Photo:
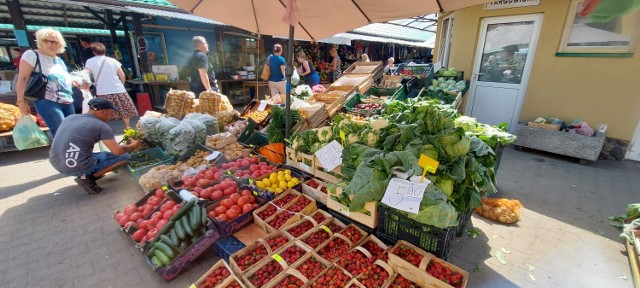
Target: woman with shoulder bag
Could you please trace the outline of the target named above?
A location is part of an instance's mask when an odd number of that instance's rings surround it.
[[[64,118],[74,113],[72,90],[72,82],[66,66],[62,59],[56,55],[64,52],[66,43],[60,32],[50,28],[44,28],[39,30],[35,33],[38,50],[28,50],[22,56],[19,66],[19,72],[16,85],[17,105],[20,109],[22,114],[26,115],[30,114],[30,106],[26,101],[26,97],[36,97],[34,104],[37,112],[43,119],[54,136],[60,124]],[[47,78],[45,90],[42,99],[34,95],[25,95],[29,89],[29,82],[32,72],[39,72]]]

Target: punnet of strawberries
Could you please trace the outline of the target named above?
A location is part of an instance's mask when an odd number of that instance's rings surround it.
[[[330,238],[330,234],[326,231],[323,229],[318,229],[318,230],[312,233],[307,237],[301,241],[308,245],[314,249],[322,244]]]
[[[350,240],[355,244],[359,241],[361,240],[364,235],[359,231],[358,231],[356,227],[352,225],[353,226],[349,226],[339,233],[343,235],[346,237]]]
[[[377,265],[376,265],[362,274],[357,278],[359,282],[368,288],[382,287],[385,282],[390,276],[387,270]]]
[[[432,276],[454,287],[458,288],[462,287],[463,281],[464,280],[462,274],[458,273],[443,265],[437,261],[431,260],[427,267],[426,271]]]
[[[333,233],[337,233],[341,231],[342,231],[343,227],[342,227],[337,224],[332,222],[327,225],[326,225]]]
[[[216,287],[224,281],[227,277],[231,275],[230,271],[226,268],[226,267],[223,266],[216,268],[212,273],[207,276],[205,280],[202,284],[200,284],[199,288],[212,288]]]
[[[263,245],[259,245],[254,249],[245,253],[244,255],[234,256],[234,260],[242,272],[254,264],[263,259],[268,255],[268,251],[266,249]],[[280,236],[265,240],[272,250],[272,251],[282,246],[288,242],[288,239],[282,235],[278,235]]]
[[[350,247],[346,241],[341,238],[335,238],[326,244],[323,248],[318,251],[318,255],[331,262],[335,259],[347,253]]]
[[[282,266],[274,260],[270,260],[266,264],[262,266],[249,277],[249,281],[256,287],[261,287],[266,284],[283,270]]]
[[[374,258],[382,260],[387,263],[388,258],[388,254],[386,249],[383,249],[379,246],[373,241],[372,240],[368,240],[363,244],[361,246],[371,253],[373,257]]]
[[[326,218],[324,214],[320,212],[317,212],[313,214],[312,218],[318,223],[320,223],[326,220]]]
[[[330,267],[325,273],[321,275],[312,283],[311,283],[310,287],[317,288],[340,288],[345,287],[347,283],[351,280],[351,277],[343,272],[343,270],[335,266]]]
[[[271,238],[266,240],[272,251],[273,251],[281,247],[288,242],[288,240],[285,236],[281,235],[277,235],[279,236],[273,237]]]
[[[266,223],[268,224],[276,230],[282,227],[289,219],[295,215],[294,213],[287,211],[283,211],[282,213],[276,214],[276,215],[273,219]]]
[[[294,193],[290,193],[283,196],[283,197],[273,202],[276,206],[281,207],[281,208],[285,206],[295,199],[297,197]]]
[[[287,210],[294,212],[299,212],[301,211],[308,206],[311,202],[309,199],[301,195],[298,197],[293,205],[287,208]]]
[[[363,273],[372,268],[373,263],[377,259],[374,257],[368,258],[360,251],[356,250],[352,250],[337,261],[336,264],[343,268],[350,273],[355,276],[357,276]]]
[[[311,279],[317,275],[319,275],[326,267],[327,266],[323,264],[313,257],[310,257],[296,268],[296,269],[309,279]]]
[[[418,285],[411,281],[405,278],[398,274],[396,278],[394,279],[389,287],[392,288],[420,288]]]
[[[420,262],[422,261],[423,255],[420,254],[412,248],[406,245],[402,244],[400,245],[394,249],[393,254],[397,255],[401,258],[407,261],[417,267],[419,267]]]
[[[266,208],[258,213],[257,216],[263,220],[266,220],[277,212],[277,208],[274,206],[270,204],[265,205]]]
[[[286,249],[280,254],[284,261],[290,265],[291,265],[304,256],[307,252],[302,248],[296,245],[292,245]]]
[[[240,284],[235,280],[234,280],[225,287],[222,288],[241,288]]]
[[[273,287],[278,288],[297,288],[303,286],[305,283],[301,280],[296,277],[291,275],[288,275],[285,277]]]
[[[304,221],[294,227],[287,229],[286,231],[294,237],[297,238],[299,237],[314,227],[312,222],[308,220],[304,220]]]

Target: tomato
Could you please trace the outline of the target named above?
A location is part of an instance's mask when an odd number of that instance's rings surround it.
[[[118,222],[119,222],[121,218],[125,216],[126,214],[122,212],[120,212],[114,215],[114,217],[115,221]]]
[[[248,203],[252,203],[250,204],[256,203],[256,201],[255,196],[251,195],[247,195],[249,196],[246,196],[248,200],[247,204]]]
[[[129,216],[130,216],[135,212],[137,212],[137,208],[134,204],[133,206],[128,206],[130,207],[125,208],[124,213]]]
[[[132,234],[133,241],[134,239],[136,242],[140,242],[147,233],[148,232],[144,229],[140,229],[136,231]]]
[[[196,185],[199,187],[203,187],[203,188],[209,185],[209,180],[205,179],[201,179],[197,181]]]
[[[149,230],[155,228],[158,221],[157,219],[153,218],[151,219],[149,219],[146,225],[146,229]]]
[[[221,214],[217,216],[216,219],[220,222],[225,222],[227,221],[227,217],[226,214]]]
[[[156,189],[155,194],[155,196],[162,198],[164,197],[165,193],[165,191],[161,189]]]
[[[171,218],[173,216],[174,212],[171,210],[167,210],[169,211],[164,212],[162,218],[162,219],[166,219],[167,220]],[[160,221],[159,219],[158,221]]]
[[[205,189],[201,192],[199,196],[201,197],[199,198],[207,199],[211,199],[212,192],[211,191],[208,187],[207,189]]]
[[[142,220],[142,222],[141,220],[139,224],[138,222],[138,228],[141,229],[147,229],[147,226],[149,222],[149,220]]]
[[[221,205],[217,207],[214,210],[216,215],[225,214],[228,209],[227,207]]]
[[[214,178],[215,173],[210,171],[206,171],[204,175],[205,178],[209,180],[213,180]]]
[[[235,193],[236,189],[232,187],[227,187],[229,188],[225,188],[223,192],[225,196],[226,195],[230,195],[234,193]]]
[[[134,212],[134,213],[130,215],[130,220],[133,221],[138,221],[138,220],[143,218],[143,217],[142,213],[138,212]]]
[[[237,204],[238,200],[242,197],[239,194],[235,193],[233,195],[232,193],[229,197],[229,199],[233,200],[233,202]]]
[[[118,222],[120,225],[120,226],[124,226],[126,223],[130,221],[129,216],[127,215],[123,215],[125,216],[122,216]]]
[[[225,213],[226,217],[230,220],[232,220],[238,217],[239,215],[239,214],[236,210],[232,209],[230,209]]]
[[[229,199],[225,199],[221,201],[220,204],[221,205],[227,208],[231,208],[234,204],[233,200]]]
[[[196,182],[197,183],[195,179],[190,179],[190,180],[184,183],[184,186],[188,187],[192,187],[196,186]]]
[[[161,209],[164,208],[166,212],[167,211],[170,210],[175,206],[175,202],[173,200],[170,200],[166,201],[163,205],[162,203]]]
[[[247,196],[252,195],[252,192],[250,190],[246,189],[245,189],[241,191],[241,195],[243,196]]]
[[[160,230],[167,224],[168,224],[168,220],[166,219],[162,219],[157,222],[156,227],[159,231]]]
[[[178,204],[174,206],[173,205],[172,211],[175,213],[176,212],[181,208],[182,204]]]
[[[145,234],[144,236],[141,240],[140,243],[148,242],[149,240],[147,236]]]
[[[135,222],[133,221],[128,221],[127,224],[126,222],[124,226],[123,226],[125,229],[130,227],[131,226],[135,224]]]
[[[155,228],[151,229],[151,230],[147,232],[146,237],[150,240],[154,238],[155,238],[155,237],[158,232],[158,228]]]
[[[223,197],[224,195],[222,191],[218,190],[214,190],[211,195],[211,200],[217,200]]]
[[[213,219],[217,218],[216,217],[216,212],[213,210],[208,212],[208,216]]]
[[[153,210],[154,209],[153,206],[146,204],[145,203],[146,208],[145,206],[142,212],[143,217],[145,217],[149,215]]]
[[[241,206],[241,207],[248,203],[249,200],[247,196],[241,196],[243,197],[238,197],[240,198],[236,201],[237,205]],[[236,193],[235,195],[237,195]]]
[[[230,209],[229,207],[229,210],[233,210],[239,214],[243,213],[242,212],[242,207],[237,205],[233,205]]]
[[[253,205],[251,204],[244,204],[242,207],[242,212],[243,214],[249,212],[252,208],[253,210]]]

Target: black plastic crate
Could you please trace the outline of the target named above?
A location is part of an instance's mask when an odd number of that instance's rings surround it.
[[[439,258],[446,259],[448,256],[451,244],[453,241],[457,227],[444,229],[439,228],[421,223],[407,217],[397,210],[389,207],[381,203],[378,207],[378,226],[376,230],[376,234],[379,238],[384,239],[391,244],[400,240],[404,240],[419,247],[424,250],[433,254]]]
[[[215,251],[218,256],[223,259],[229,264],[229,257],[236,252],[246,247],[243,243],[233,236],[222,239],[220,239],[215,243]]]
[[[456,237],[460,237],[464,234],[464,230],[469,221],[474,210],[473,209],[469,209],[464,212],[465,213],[460,213],[458,219],[458,224],[455,228],[455,233]]]

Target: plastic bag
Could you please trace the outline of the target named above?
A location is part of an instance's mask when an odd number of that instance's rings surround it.
[[[168,133],[180,123],[181,122],[177,119],[172,117],[163,117],[165,118],[160,118],[160,122],[156,125],[155,129],[156,133],[156,138],[154,139],[149,139],[149,140],[158,142],[166,140],[168,137]]]
[[[49,144],[49,140],[45,132],[41,131],[37,124],[33,121],[29,115],[23,115],[18,121],[13,131],[13,136],[16,147],[20,150],[30,149],[38,147],[45,146]]]
[[[520,210],[523,206],[518,200],[514,200],[503,198],[490,198],[482,197],[482,206],[475,210],[478,214],[486,218],[503,223],[508,224],[514,223],[518,221],[520,217]]]
[[[182,120],[178,125],[171,129],[168,133],[163,139],[162,146],[167,153],[175,157],[179,157],[185,153],[195,145],[195,131],[188,122]]]
[[[81,88],[83,98],[82,107],[82,114],[85,114],[89,112],[89,101],[94,98],[90,91],[82,89]]]
[[[300,82],[300,77],[297,71],[297,69],[293,69],[293,73],[291,77],[291,84],[296,85]]]
[[[186,115],[184,119],[187,120],[193,120],[201,123],[205,125],[207,131],[206,135],[213,135],[219,133],[218,119],[213,116],[208,114],[196,113],[191,113],[187,115]]]
[[[203,144],[204,144],[205,140],[207,136],[207,127],[202,123],[195,120],[189,119],[185,119],[181,122],[184,122],[190,125],[193,129],[195,133],[194,140],[195,138],[196,143]]]

